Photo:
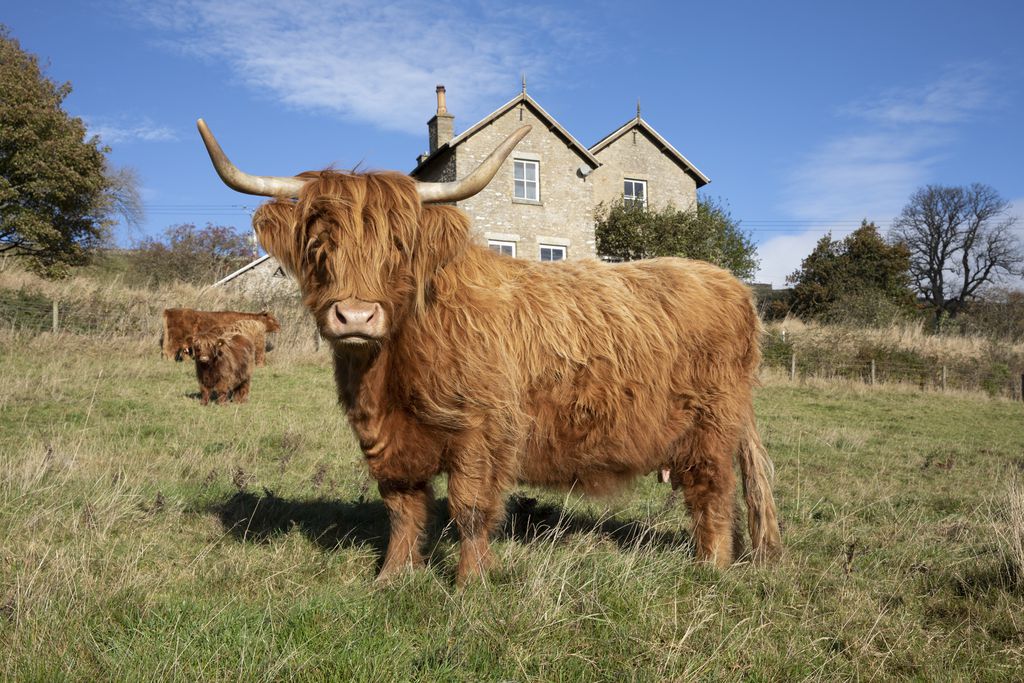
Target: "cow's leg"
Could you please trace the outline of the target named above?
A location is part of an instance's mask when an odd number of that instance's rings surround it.
[[[210,400],[211,390],[209,387],[201,385],[200,387],[201,391],[201,404],[205,406],[209,404]]]
[[[495,481],[485,460],[478,460],[473,467],[450,472],[448,491],[450,515],[460,533],[460,554],[456,578],[458,585],[464,585],[467,581],[477,578],[483,578],[493,563],[490,547],[490,534],[501,521],[504,511],[504,503],[499,485]]]
[[[258,367],[264,367],[266,363],[266,341],[265,334],[261,334],[254,340],[255,352],[255,365]]]
[[[420,566],[424,563],[421,547],[433,499],[432,490],[429,482],[409,483],[387,481],[378,483],[379,491],[389,514],[390,526],[390,537],[384,561],[377,580],[385,581],[409,568]]]
[[[673,488],[682,488],[686,503],[693,520],[694,540],[698,560],[710,562],[721,568],[729,566],[733,560],[734,493],[736,480],[732,464],[732,454],[737,445],[733,436],[707,424],[698,424],[692,433],[680,440],[672,467],[671,477]]]
[[[247,401],[250,390],[250,379],[246,379],[235,389],[234,400],[237,403],[244,403]]]

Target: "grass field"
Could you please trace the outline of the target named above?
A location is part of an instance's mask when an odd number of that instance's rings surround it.
[[[774,462],[787,554],[775,565],[715,571],[692,562],[685,511],[651,476],[614,498],[594,501],[524,489],[511,498],[509,520],[495,546],[501,565],[487,584],[456,591],[452,578],[457,548],[443,512],[444,482],[437,484],[439,518],[430,540],[431,566],[385,588],[372,583],[388,526],[381,503],[335,402],[326,355],[269,353],[270,366],[257,372],[249,405],[200,407],[191,366],[158,360],[155,340],[0,334],[0,678],[22,680],[242,680],[597,681],[858,679],[1007,680],[1024,678],[1024,404],[967,394],[946,394],[845,384],[792,384],[768,377],[757,398],[761,427]]]

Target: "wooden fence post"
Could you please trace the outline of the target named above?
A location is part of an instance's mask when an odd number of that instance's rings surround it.
[[[55,335],[58,331],[59,327],[59,305],[56,299],[52,301],[52,331]]]
[[[1022,372],[1021,375],[1021,400],[1024,401],[1024,372]]]
[[[790,377],[791,381],[795,381],[796,377],[796,367],[797,361],[795,351],[791,356],[791,360]]]
[[[321,347],[321,337],[319,333],[319,329],[314,325],[314,341],[315,351],[319,352]]]
[[[871,359],[870,372],[870,384],[874,387],[876,380],[876,363],[875,359]]]
[[[947,369],[945,365],[942,366],[941,383],[941,388],[944,393],[946,391],[947,383]]]

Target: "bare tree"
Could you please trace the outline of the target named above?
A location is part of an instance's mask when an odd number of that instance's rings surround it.
[[[890,235],[907,246],[911,253],[910,269],[913,282],[917,290],[934,310],[936,322],[945,314],[951,317],[956,316],[969,300],[976,298],[985,285],[993,283],[1005,275],[1024,275],[1024,250],[1012,229],[1018,218],[1010,213],[1011,204],[1002,198],[995,189],[987,185],[975,183],[967,187],[952,187],[929,185],[915,192],[894,223]]]

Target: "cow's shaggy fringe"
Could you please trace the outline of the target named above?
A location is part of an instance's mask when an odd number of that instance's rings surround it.
[[[333,341],[337,390],[391,515],[392,533],[382,576],[422,561],[419,546],[431,498],[430,479],[442,472],[449,474],[449,506],[462,538],[458,579],[482,573],[490,563],[488,536],[503,515],[503,494],[518,481],[603,494],[636,476],[669,465],[673,486],[682,489],[693,517],[697,556],[723,567],[738,557],[733,538],[734,456],[741,465],[754,557],[773,556],[781,546],[770,482],[772,466],[756,432],[751,394],[760,360],[760,324],[748,289],[726,271],[702,262],[671,258],[614,265],[585,260],[546,264],[502,257],[471,241],[467,216],[452,206],[420,205],[413,179],[395,173],[343,174],[327,171],[309,178],[297,202],[278,200],[260,207],[253,219],[262,245],[299,279],[305,303],[325,330],[338,302],[352,299],[379,303],[389,330],[376,346]]]

